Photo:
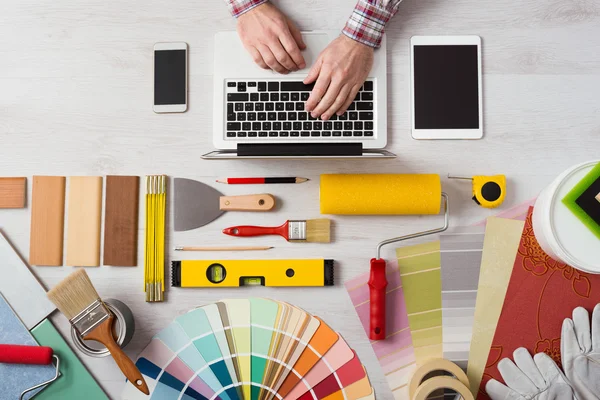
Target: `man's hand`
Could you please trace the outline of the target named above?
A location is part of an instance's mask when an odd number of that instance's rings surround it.
[[[323,50],[304,81],[305,85],[316,81],[314,88],[306,104],[306,110],[310,112],[314,118],[320,118],[326,120],[336,113],[340,115],[344,113],[351,103],[370,72],[373,63],[374,49],[342,35],[329,44],[327,48]]]
[[[283,14],[274,6],[268,3],[264,3],[239,16],[237,27],[238,33],[245,47],[258,65],[265,69],[272,69],[283,74],[303,68],[307,65],[300,51],[306,48],[299,30],[291,20]]]

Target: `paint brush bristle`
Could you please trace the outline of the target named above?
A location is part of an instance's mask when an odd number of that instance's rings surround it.
[[[330,243],[330,229],[331,221],[328,219],[315,219],[311,220],[306,220],[306,242],[321,243]]]
[[[70,320],[76,316],[93,303],[100,298],[84,269],[78,269],[63,280],[47,293],[48,297],[66,317]]]

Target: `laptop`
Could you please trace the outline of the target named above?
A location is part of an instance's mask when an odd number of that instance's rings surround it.
[[[236,32],[223,32],[215,34],[213,142],[217,150],[204,155],[204,159],[275,158],[394,158],[393,154],[383,150],[387,143],[387,99],[386,46],[385,37],[380,49],[375,51],[374,64],[369,76],[349,108],[342,116],[333,116],[328,122],[313,118],[304,108],[313,85],[304,85],[303,80],[320,53],[334,39],[340,35],[340,31],[311,31],[302,33],[307,48],[303,53],[307,65],[305,69],[285,75],[257,67],[243,45]]]

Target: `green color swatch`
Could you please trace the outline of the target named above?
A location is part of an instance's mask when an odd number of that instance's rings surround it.
[[[252,322],[251,337],[252,344],[251,371],[252,389],[251,400],[258,400],[260,389],[258,385],[262,384],[273,333],[279,307],[278,303],[271,300],[259,298],[250,298],[251,308],[251,324]]]
[[[46,399],[51,400],[57,399],[66,400],[107,400],[109,399],[97,383],[49,320],[45,319],[30,331],[37,342],[42,346],[47,346],[52,348],[60,360],[60,368],[61,376],[54,382],[41,392],[35,396],[35,400],[42,400]]]

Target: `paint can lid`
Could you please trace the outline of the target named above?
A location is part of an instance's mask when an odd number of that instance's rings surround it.
[[[600,240],[562,201],[565,197],[600,161],[596,160],[578,165],[567,171],[553,183],[549,211],[550,227],[553,238],[552,246],[557,254],[569,265],[586,272],[596,274],[600,273]]]

